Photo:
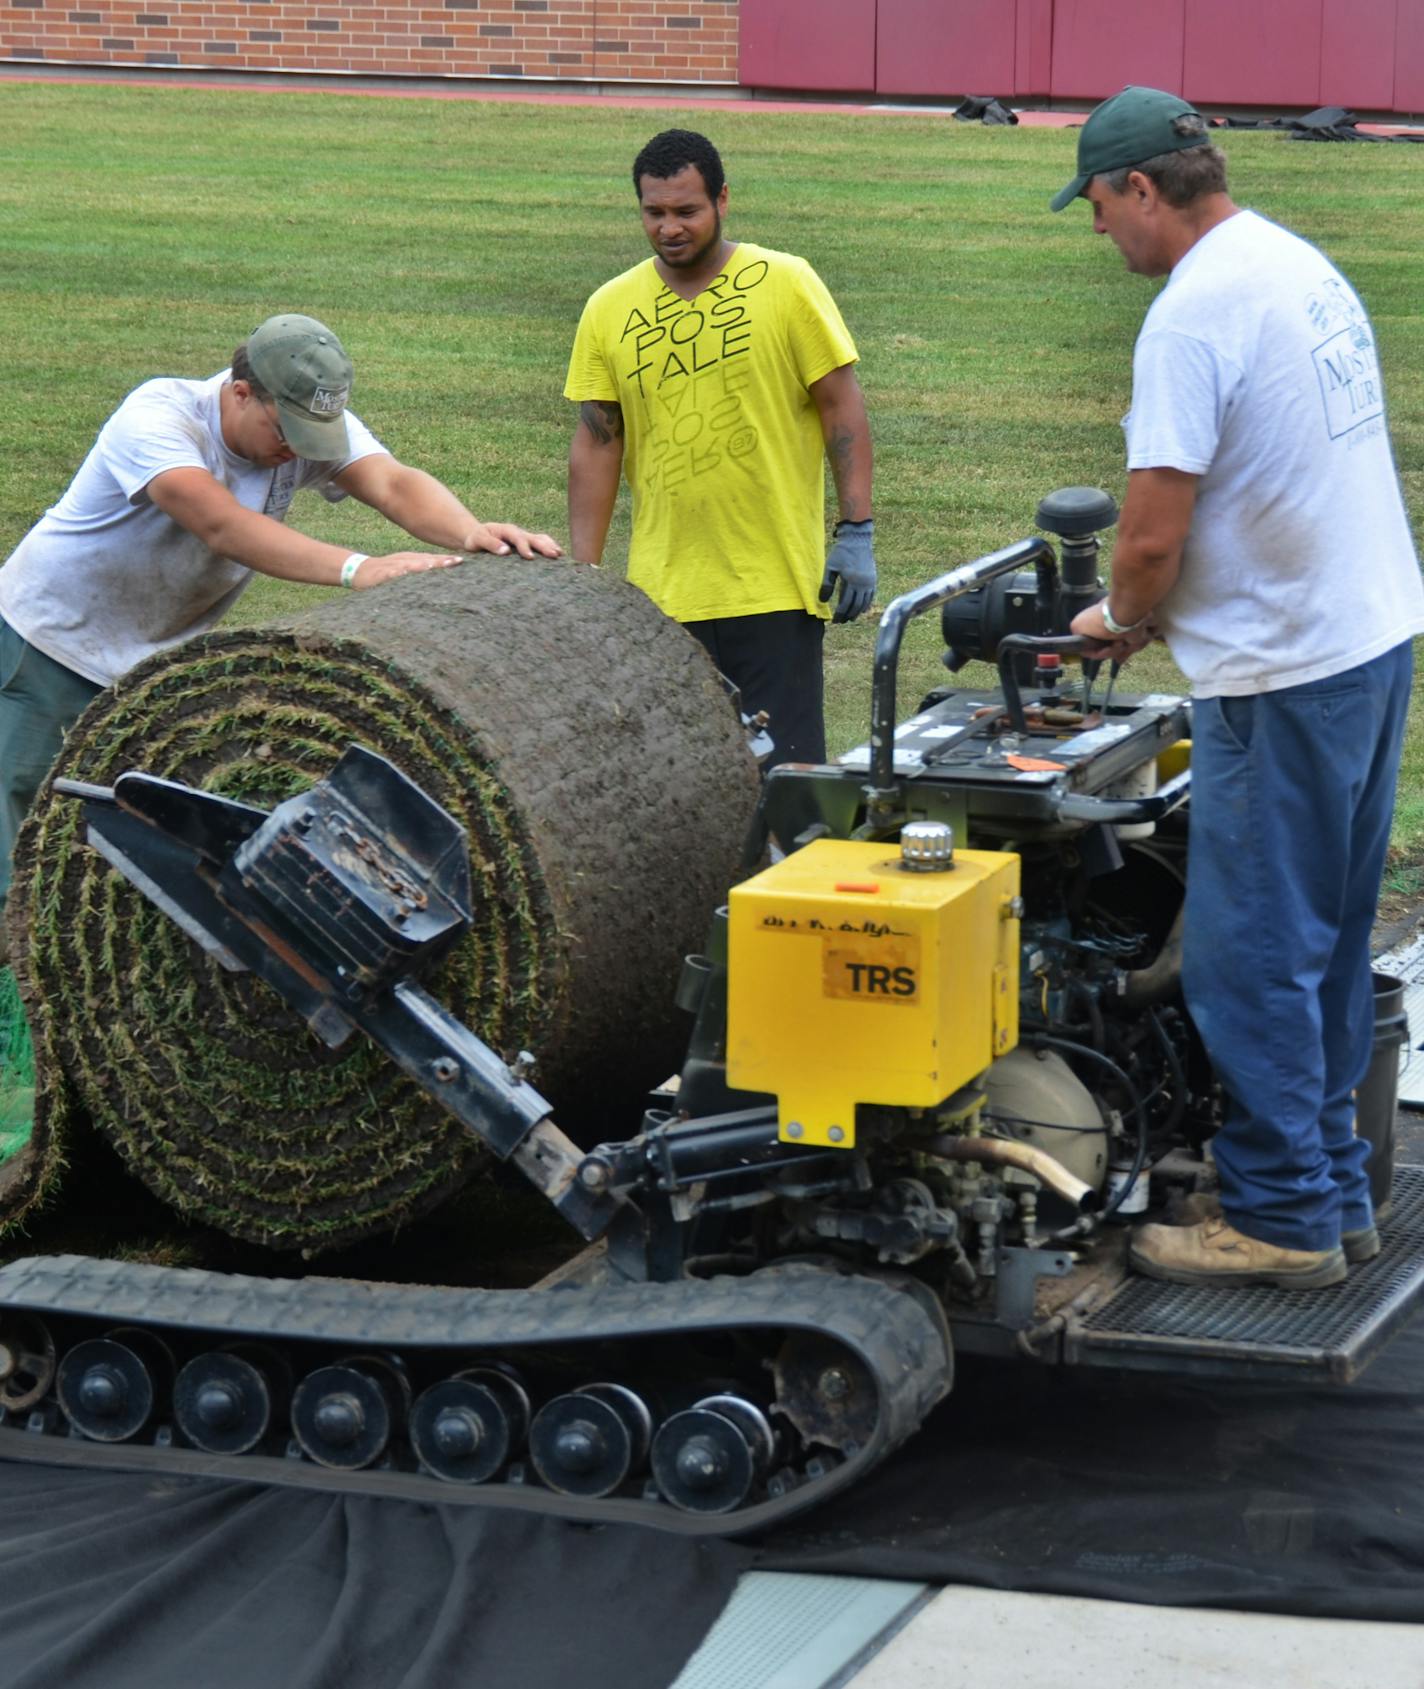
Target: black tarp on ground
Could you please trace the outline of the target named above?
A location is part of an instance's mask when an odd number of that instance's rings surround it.
[[[1297,117],[1275,117],[1260,119],[1233,117],[1213,120],[1213,124],[1231,128],[1270,129],[1282,130],[1290,140],[1332,142],[1420,142],[1424,136],[1407,134],[1381,135],[1360,130],[1358,126],[1360,120],[1354,112],[1338,105],[1319,108]]]
[[[718,1542],[697,1544],[642,1529],[595,1529],[465,1505],[438,1506],[192,1479],[84,1472],[22,1463],[0,1463],[0,1681],[9,1689],[162,1689],[182,1684],[211,1689],[559,1689],[666,1689],[727,1601],[747,1554]]]
[[[1031,1367],[1031,1363],[965,1364],[954,1392],[911,1443],[854,1493],[760,1543],[759,1568],[902,1578],[1173,1605],[1195,1605],[1362,1619],[1424,1621],[1424,1322],[1417,1321],[1388,1346],[1356,1384],[1336,1389],[1211,1382]]]
[[[440,1506],[189,1479],[165,1480],[0,1462],[0,1678],[9,1689],[154,1689],[192,1681],[210,1689],[453,1689],[468,1682],[484,1689],[665,1689],[719,1612],[743,1568],[880,1576],[1136,1601],[1397,1621],[1424,1620],[1424,1320],[1398,1336],[1356,1385],[1336,1390],[1066,1371],[1017,1364],[965,1363],[955,1392],[911,1444],[849,1495],[749,1547],[623,1528],[595,1530],[462,1504]]]

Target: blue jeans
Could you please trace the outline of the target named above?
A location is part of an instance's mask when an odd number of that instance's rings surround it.
[[[102,688],[38,651],[0,617],[0,914],[4,908],[11,877],[11,854],[21,824],[61,746],[64,734]]]
[[[1390,828],[1411,677],[1412,651],[1407,641],[1377,659],[1327,679],[1269,693],[1198,701],[1193,708],[1193,781],[1183,966],[1185,999],[1227,1096],[1225,1119],[1213,1143],[1225,1216],[1247,1237],[1303,1251],[1334,1248],[1343,1232],[1372,1224],[1364,1142],[1354,1136],[1354,1094],[1372,1059],[1373,1027],[1370,940]]]

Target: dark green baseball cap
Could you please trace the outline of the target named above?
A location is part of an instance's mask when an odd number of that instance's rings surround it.
[[[334,333],[317,320],[301,314],[281,314],[266,319],[246,341],[248,359],[255,379],[273,396],[283,436],[293,452],[302,459],[337,462],[348,456],[349,446],[344,414],[354,373],[352,363]]]
[[[1059,212],[1081,194],[1094,176],[1129,167],[1162,154],[1208,144],[1210,138],[1205,121],[1194,107],[1176,95],[1146,87],[1129,86],[1094,109],[1080,130],[1077,153],[1078,174],[1050,201],[1051,210]],[[1186,133],[1178,133],[1177,121],[1185,116],[1199,119],[1202,128],[1191,127]]]

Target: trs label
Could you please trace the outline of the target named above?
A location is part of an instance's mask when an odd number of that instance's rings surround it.
[[[912,1006],[919,1001],[919,943],[915,938],[902,936],[870,942],[838,936],[827,938],[823,950],[823,989],[825,997],[867,1002]]]

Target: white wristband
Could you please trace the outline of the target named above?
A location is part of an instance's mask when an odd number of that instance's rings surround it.
[[[352,553],[347,558],[342,567],[340,575],[340,583],[342,587],[350,588],[354,587],[356,574],[361,564],[368,560],[368,554]]]

